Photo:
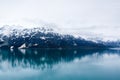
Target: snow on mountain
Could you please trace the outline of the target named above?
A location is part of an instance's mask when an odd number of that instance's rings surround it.
[[[54,27],[49,26],[51,25],[46,25],[41,27],[27,28],[25,28],[21,26],[9,26],[7,25],[0,28],[0,47],[17,48],[99,48],[114,47],[118,47],[120,46],[120,42],[119,40],[117,41],[105,41],[101,39],[97,34],[97,36],[93,38],[94,37],[89,38],[91,37],[86,37],[80,34],[76,34],[62,33],[63,32],[59,30],[61,29]]]

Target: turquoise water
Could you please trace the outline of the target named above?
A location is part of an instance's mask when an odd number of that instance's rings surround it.
[[[91,50],[65,49],[61,50],[57,49],[14,49],[8,50],[10,49],[0,49],[0,80],[120,80],[120,51],[118,50]]]

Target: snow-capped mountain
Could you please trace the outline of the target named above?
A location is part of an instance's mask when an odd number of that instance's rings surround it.
[[[89,40],[82,38],[78,35],[79,37],[76,38],[76,37],[70,34],[63,34],[59,32],[59,30],[52,28],[48,27],[44,27],[28,28],[22,28],[22,26],[10,26],[6,25],[8,26],[4,26],[0,28],[0,47],[3,48],[3,47],[10,48],[61,48],[59,49],[64,48],[102,48],[115,47],[119,47],[120,45],[120,41],[108,41],[105,42],[101,40],[92,41],[94,40]]]

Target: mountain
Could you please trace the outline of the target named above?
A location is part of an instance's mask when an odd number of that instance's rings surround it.
[[[94,41],[83,39],[85,38],[77,37],[77,38],[72,35],[66,34],[61,34],[54,29],[55,28],[45,27],[28,28],[23,28],[20,26],[15,27],[13,26],[5,26],[0,28],[0,48],[60,48],[58,49],[67,48],[104,48],[115,47],[119,47],[120,45],[120,41],[116,42],[112,42],[110,41],[106,42],[100,41],[94,42]],[[18,27],[20,28],[17,28]]]

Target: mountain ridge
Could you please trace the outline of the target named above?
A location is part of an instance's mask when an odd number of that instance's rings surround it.
[[[87,40],[79,36],[78,38],[77,36],[77,38],[70,34],[63,34],[59,32],[56,32],[60,30],[57,30],[57,31],[52,28],[48,27],[40,27],[28,28],[30,29],[26,28],[14,28],[13,26],[13,28],[9,26],[4,26],[6,27],[1,27],[0,30],[0,48],[61,48],[59,49],[64,48],[100,48],[119,47],[120,45],[120,41],[109,41],[105,42],[100,40],[96,42],[95,42],[91,40]]]

